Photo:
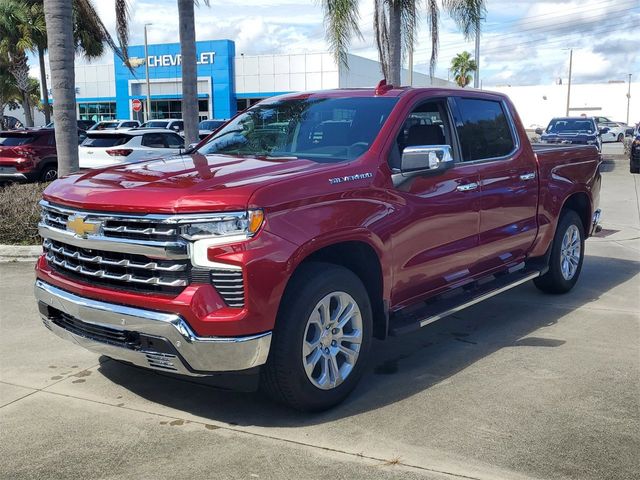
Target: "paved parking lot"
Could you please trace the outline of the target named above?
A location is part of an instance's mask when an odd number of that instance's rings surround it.
[[[85,351],[53,336],[40,324],[31,291],[34,277],[30,263],[0,263],[0,478],[142,478],[299,479],[309,478],[546,479],[638,479],[640,462],[640,176],[630,176],[626,162],[604,164],[602,203],[605,229],[601,237],[589,240],[581,279],[573,292],[564,296],[545,296],[528,284],[421,330],[418,334],[376,343],[374,359],[361,385],[344,405],[320,415],[305,415],[280,408],[258,394],[233,393],[123,365]]]

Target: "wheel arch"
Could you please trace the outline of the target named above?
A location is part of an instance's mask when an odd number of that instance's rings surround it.
[[[575,211],[582,221],[585,234],[585,237],[588,237],[591,229],[592,217],[592,203],[588,194],[583,191],[577,191],[566,198],[562,206],[561,212],[568,209]]]
[[[327,241],[313,246],[301,247],[296,257],[295,265],[285,287],[285,295],[290,287],[292,278],[300,267],[311,262],[319,262],[332,264],[344,267],[353,272],[362,282],[369,296],[372,308],[374,329],[373,336],[380,339],[386,338],[388,327],[388,303],[385,299],[385,283],[384,264],[381,258],[380,250],[369,241],[360,238],[356,239]]]

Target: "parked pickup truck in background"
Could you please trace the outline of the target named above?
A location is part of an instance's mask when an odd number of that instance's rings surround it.
[[[259,373],[261,385],[274,398],[300,410],[317,411],[336,405],[354,389],[372,352],[372,339],[407,333],[531,279],[544,293],[568,293],[581,273],[585,239],[595,231],[599,222],[600,156],[595,146],[531,145],[509,98],[488,92],[433,88],[394,88],[382,83],[375,89],[339,90],[284,95],[268,99],[245,111],[185,155],[77,174],[54,182],[45,192],[39,231],[44,240],[44,253],[37,263],[35,292],[44,324],[56,334],[109,357],[159,371],[195,376],[224,372]]]
[[[539,141],[542,143],[570,145],[595,145],[601,152],[603,140],[602,135],[609,133],[609,127],[602,127],[600,131],[593,117],[559,117],[552,119],[545,130],[540,129],[536,129],[536,133],[541,136]]]

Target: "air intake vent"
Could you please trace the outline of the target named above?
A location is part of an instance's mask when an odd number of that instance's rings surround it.
[[[211,278],[211,282],[229,307],[239,308],[243,308],[245,303],[244,290],[243,274],[241,270],[225,270],[217,269],[210,271]]]

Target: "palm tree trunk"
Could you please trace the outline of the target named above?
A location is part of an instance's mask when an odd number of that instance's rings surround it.
[[[46,74],[45,68],[44,49],[40,44],[38,47],[38,52],[40,71],[40,81],[42,89],[43,95],[43,106],[45,118],[45,123],[49,124],[51,120],[51,115]]]
[[[75,73],[74,66],[75,48],[73,36],[73,17],[72,0],[44,0],[44,5],[48,42],[52,87],[55,104],[54,113],[54,121],[59,177],[78,170],[78,139],[76,115],[75,82]]]
[[[197,72],[195,34],[194,0],[178,0],[179,28],[181,51],[182,77],[182,116],[184,123],[184,132],[185,144],[188,145],[198,141],[198,108],[197,85]]]
[[[402,43],[401,33],[402,19],[402,2],[399,0],[389,2],[389,58],[389,69],[390,77],[387,82],[397,87],[401,85],[401,59],[402,53],[401,49]]]
[[[33,114],[31,106],[29,100],[29,95],[28,91],[21,91],[21,98],[22,96],[21,102],[25,117],[25,125],[28,127],[33,127],[34,125]]]

